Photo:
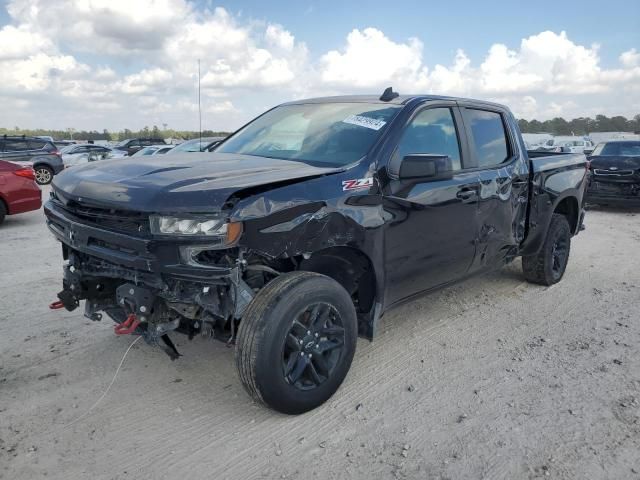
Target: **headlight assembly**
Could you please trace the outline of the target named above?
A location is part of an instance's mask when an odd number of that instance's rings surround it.
[[[212,237],[218,241],[211,242],[221,244],[227,246],[235,244],[239,238],[242,231],[242,223],[236,222],[227,222],[221,218],[192,217],[164,216],[151,216],[150,221],[151,233],[158,235],[174,235],[179,236]]]

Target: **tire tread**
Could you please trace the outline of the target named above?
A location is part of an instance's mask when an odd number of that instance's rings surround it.
[[[558,279],[554,280],[551,274],[547,270],[549,243],[553,237],[553,233],[560,228],[565,228],[570,232],[569,223],[564,215],[554,213],[551,220],[544,243],[540,250],[537,254],[522,257],[522,266],[525,279],[531,283],[549,286],[555,283],[561,279],[563,275]],[[570,251],[570,238],[569,241],[569,249],[568,256]]]

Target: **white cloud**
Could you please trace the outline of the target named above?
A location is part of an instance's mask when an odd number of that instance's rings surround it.
[[[421,77],[427,72],[423,71],[422,60],[422,43],[416,38],[409,39],[407,43],[396,43],[388,38],[380,30],[373,28],[368,28],[362,31],[356,29],[348,34],[346,45],[341,51],[333,50],[323,55],[320,61],[321,79],[328,84],[339,86],[352,86],[364,88],[377,87],[385,83],[394,83],[398,85],[407,85],[419,82]]]
[[[418,91],[447,95],[459,95],[505,100],[520,115],[533,116],[580,115],[580,103],[590,100],[593,95],[608,95],[613,102],[619,91],[635,92],[640,81],[640,55],[634,48],[620,55],[621,68],[601,68],[598,45],[582,46],[570,40],[565,32],[558,33],[546,31],[523,39],[516,50],[500,43],[492,45],[483,60],[476,67],[465,52],[459,48],[450,66],[436,65],[430,70],[422,61],[423,44],[413,37],[403,42],[395,42],[378,29],[368,28],[363,31],[353,30],[347,37],[344,47],[340,50],[331,50],[320,59],[321,78],[327,84],[340,86],[353,90],[378,91],[386,85],[394,85],[399,91],[412,92]],[[581,98],[581,102],[566,99],[561,97]],[[626,101],[617,108],[626,108]]]
[[[377,93],[389,84],[402,93],[419,92],[487,98],[509,104],[516,114],[526,117],[601,113],[636,114],[640,98],[640,53],[634,48],[620,54],[617,68],[602,67],[599,45],[582,46],[571,40],[565,32],[544,31],[521,40],[519,45],[493,44],[482,58],[472,58],[461,48],[449,62],[427,66],[422,55],[428,49],[440,49],[442,45],[426,45],[418,38],[393,39],[377,28],[354,29],[346,35],[344,43],[311,60],[307,46],[282,25],[235,16],[223,8],[206,9],[186,0],[10,0],[6,7],[12,20],[0,30],[0,96],[6,105],[21,106],[0,111],[0,125],[12,125],[19,120],[26,126],[53,126],[62,119],[83,125],[85,117],[97,123],[90,128],[122,128],[167,121],[178,128],[180,123],[192,123],[195,104],[197,61],[201,60],[204,124],[216,129],[233,129],[278,101],[328,94]],[[30,109],[45,98],[52,111],[68,113],[47,117]]]
[[[7,9],[11,17],[17,21],[30,25],[79,51],[93,51],[115,55],[129,55],[161,48],[166,38],[182,28],[182,22],[175,19],[191,18],[194,14],[191,5],[183,0],[10,0]]]
[[[273,46],[289,51],[293,50],[295,44],[295,40],[294,36],[280,25],[268,25],[265,34],[265,38],[268,43]]]
[[[640,66],[640,52],[637,52],[635,48],[633,48],[624,52],[620,55],[619,59],[623,66],[629,68],[636,67]]]
[[[16,27],[8,25],[0,29],[0,45],[3,45],[0,49],[0,61],[9,60],[19,60],[34,54],[44,51],[48,51],[53,49],[53,44],[50,39],[39,33],[30,31],[28,27],[23,25]]]

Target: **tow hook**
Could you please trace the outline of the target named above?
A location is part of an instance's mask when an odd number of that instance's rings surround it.
[[[141,322],[137,319],[136,315],[132,313],[127,318],[124,322],[121,323],[114,326],[114,333],[117,335],[125,335],[134,333]]]
[[[57,294],[58,300],[55,301],[49,304],[49,309],[55,310],[64,308],[68,311],[73,311],[79,306],[79,302],[76,297],[71,291],[65,289]]]

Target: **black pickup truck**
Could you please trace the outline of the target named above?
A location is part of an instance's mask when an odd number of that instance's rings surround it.
[[[521,255],[525,279],[548,286],[562,279],[569,256],[571,237],[581,231],[587,163],[584,154],[528,158],[515,118],[506,107],[488,102],[436,96],[400,96],[388,88],[382,96],[351,96],[295,101],[269,110],[227,138],[212,152],[101,162],[73,168],[56,177],[45,211],[48,227],[62,243],[64,286],[52,308],[74,309],[85,299],[85,316],[98,321],[104,312],[116,322],[115,333],[142,335],[148,343],[163,348],[173,359],[179,355],[167,333],[211,336],[235,345],[236,364],[242,384],[255,399],[283,413],[300,413],[319,406],[337,390],[350,368],[358,335],[372,339],[382,314],[398,303],[481,272],[497,269]]]

